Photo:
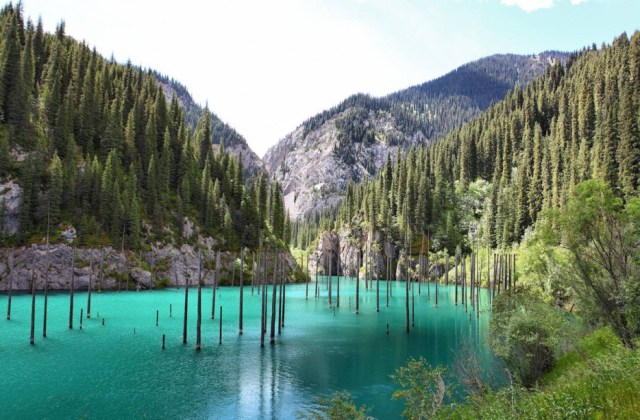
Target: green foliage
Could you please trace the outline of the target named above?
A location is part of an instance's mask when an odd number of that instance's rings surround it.
[[[8,135],[5,129],[0,128],[0,177],[6,177],[10,172],[12,170],[13,164],[12,160],[10,156],[10,151],[8,139]]]
[[[495,354],[505,362],[511,372],[522,385],[528,388],[534,386],[544,373],[552,367],[563,342],[569,338],[570,324],[558,310],[546,304],[535,295],[521,290],[510,290],[502,293],[493,302],[493,309],[490,324],[490,345]]]
[[[448,393],[443,377],[445,371],[443,367],[431,368],[425,359],[421,357],[418,359],[410,358],[406,366],[398,368],[392,378],[402,389],[393,392],[392,399],[405,399],[405,408],[403,412],[403,416],[410,419],[422,419],[435,417],[441,408],[445,398]]]
[[[542,378],[541,387],[532,391],[513,384],[490,393],[482,400],[475,399],[471,403],[450,405],[441,411],[440,418],[447,419],[539,419],[632,418],[636,418],[640,408],[640,353],[624,348],[613,332],[607,328],[597,330],[579,341],[575,349],[560,358],[553,369]]]
[[[161,289],[166,288],[171,286],[171,280],[166,276],[158,276],[153,280],[155,280],[155,284],[157,289]]]
[[[262,234],[274,232],[279,240],[288,239],[288,225],[282,202],[282,189],[262,174],[261,192],[270,198],[271,207],[263,212],[244,180],[242,161],[211,145],[213,136],[239,142],[239,136],[209,112],[190,103],[188,112],[196,112],[200,117],[196,126],[191,114],[187,117],[175,97],[168,105],[162,83],[170,84],[168,80],[130,64],[121,65],[104,58],[85,44],[66,36],[62,24],[55,35],[44,33],[40,21],[36,27],[29,21],[25,26],[20,9],[10,4],[0,10],[0,116],[0,177],[15,173],[23,192],[18,243],[25,244],[30,236],[45,231],[48,214],[53,225],[68,223],[76,226],[81,244],[107,243],[137,249],[144,241],[170,241],[181,235],[184,217],[189,216],[203,234],[215,237],[224,248],[236,249],[241,245],[254,249],[259,247]],[[9,152],[14,147],[28,157],[22,162],[15,162]],[[145,222],[151,229],[142,229]],[[179,92],[185,98],[186,90]]]
[[[436,141],[408,150],[394,161],[390,157],[374,178],[361,185],[348,185],[343,205],[322,214],[311,215],[294,230],[296,246],[305,246],[314,240],[305,237],[336,225],[325,221],[337,216],[339,226],[379,231],[387,238],[401,245],[406,234],[430,236],[434,250],[453,249],[459,244],[464,252],[476,241],[492,247],[506,248],[521,240],[527,228],[536,222],[544,211],[563,208],[579,182],[591,178],[599,179],[609,184],[616,195],[628,199],[637,195],[640,176],[640,166],[637,158],[640,154],[640,92],[637,75],[640,50],[640,31],[629,38],[624,33],[610,45],[586,50],[548,68],[544,76],[515,88],[476,119]],[[381,100],[359,95],[305,123],[305,130],[314,129],[335,114],[355,107],[377,112],[388,112],[394,107]],[[352,143],[365,138],[367,129],[362,123],[364,110],[345,114],[341,126],[353,128]],[[416,124],[428,138],[433,139],[421,121]],[[491,79],[501,72],[492,67],[487,72]],[[449,82],[436,82],[445,93]],[[452,89],[466,90],[462,85]],[[346,143],[339,146],[349,149]]]
[[[558,247],[549,244],[545,239],[541,229],[534,230],[528,230],[523,237],[523,241],[515,251],[518,256],[518,283],[535,294],[541,297],[546,303],[572,311],[573,305],[575,305],[576,296],[573,290],[565,268],[569,261],[566,251]]]
[[[365,405],[358,407],[353,400],[349,392],[345,391],[341,391],[335,393],[331,398],[323,397],[318,398],[316,404],[306,412],[302,413],[298,413],[298,418],[313,420],[364,420],[368,419],[367,413],[368,409]]]
[[[638,227],[640,223],[640,198],[630,197],[626,204],[603,182],[591,180],[578,184],[564,211],[549,213],[547,222],[542,230],[547,243],[559,246],[566,251],[567,263],[559,265],[566,274],[581,303],[581,311],[591,322],[602,322],[610,325],[625,345],[631,348],[635,346],[634,338],[640,336],[640,293],[640,232]]]

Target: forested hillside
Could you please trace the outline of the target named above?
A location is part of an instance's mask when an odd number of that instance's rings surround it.
[[[243,164],[220,147],[212,147],[211,140],[220,125],[212,124],[211,112],[205,108],[194,129],[175,94],[169,102],[154,72],[130,65],[122,65],[102,57],[96,51],[66,35],[64,23],[59,24],[55,34],[44,33],[41,23],[26,22],[19,4],[6,6],[0,13],[0,174],[3,194],[10,192],[18,197],[16,207],[9,209],[7,196],[2,201],[2,242],[24,244],[37,240],[46,233],[48,219],[54,236],[73,225],[82,244],[100,243],[137,249],[144,240],[181,241],[184,227],[194,223],[201,233],[218,239],[224,248],[233,249],[240,245],[256,247],[263,236],[275,242],[289,239],[280,186],[269,182],[264,173],[247,184],[243,176]]]
[[[526,229],[534,223],[542,210],[563,207],[578,182],[591,178],[606,181],[621,198],[637,194],[640,174],[640,32],[630,38],[624,33],[609,46],[593,47],[574,55],[564,64],[559,63],[549,68],[544,76],[525,87],[519,86],[509,93],[505,100],[490,107],[485,113],[460,129],[452,132],[440,141],[425,147],[413,147],[404,157],[387,161],[379,176],[364,185],[348,185],[346,201],[338,210],[338,223],[383,232],[386,238],[401,243],[407,233],[413,236],[429,235],[435,250],[448,249],[451,253],[458,245],[469,246],[472,242],[493,247],[504,247],[520,240]],[[332,219],[317,216],[308,223],[295,226],[295,243],[304,247],[320,226],[327,228],[333,227]]]
[[[223,145],[225,150],[237,158],[242,157],[242,161],[245,177],[251,177],[257,174],[265,168],[261,160],[249,146],[243,136],[230,126],[221,120],[215,113],[211,112],[211,125],[212,143],[215,145]],[[153,71],[154,76],[161,85],[169,102],[176,96],[184,114],[188,126],[195,130],[197,126],[197,122],[202,116],[205,109],[196,103],[186,87],[178,81]]]
[[[485,110],[493,102],[501,100],[516,85],[524,86],[543,73],[548,66],[566,58],[566,53],[546,52],[535,56],[495,55],[467,64],[435,80],[379,98],[361,94],[352,96],[336,106],[309,119],[267,152],[264,158],[265,166],[272,176],[283,185],[286,205],[294,218],[335,205],[343,199],[347,184],[351,181],[358,182],[376,176],[389,154],[394,159],[397,153],[405,153],[410,147],[427,144],[470,120]]]

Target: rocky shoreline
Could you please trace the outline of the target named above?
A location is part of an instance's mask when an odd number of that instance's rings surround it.
[[[31,279],[35,280],[35,288],[39,290],[44,288],[48,265],[48,288],[52,290],[66,290],[70,289],[73,268],[74,289],[87,290],[91,281],[93,290],[145,289],[182,286],[186,284],[196,285],[199,274],[199,250],[190,245],[183,245],[179,248],[171,244],[151,246],[149,250],[137,252],[127,251],[122,252],[110,246],[95,248],[75,248],[75,265],[73,246],[63,243],[49,245],[47,254],[47,245],[40,244],[14,248],[0,248],[0,291],[6,291],[10,289],[17,291],[27,291],[31,289]],[[239,284],[239,253],[220,252],[220,278],[218,284]],[[213,240],[202,245],[203,270],[202,275],[203,284],[211,286],[214,282],[215,272],[213,268],[217,253],[213,248]],[[287,281],[293,281],[293,271],[296,261],[287,253],[286,260]],[[245,283],[250,283],[251,267],[245,264]]]

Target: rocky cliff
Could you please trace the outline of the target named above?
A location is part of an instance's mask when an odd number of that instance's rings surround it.
[[[407,135],[399,129],[396,121],[389,111],[373,110],[362,113],[362,109],[348,108],[309,133],[305,133],[305,126],[300,126],[286,137],[266,154],[264,160],[267,171],[282,184],[285,204],[292,218],[336,204],[343,198],[347,185],[351,181],[358,182],[373,176],[384,163],[388,155],[394,157],[401,146],[394,140]],[[368,142],[355,142],[350,148],[350,158],[353,162],[345,162],[345,157],[339,150],[341,144],[339,123],[352,118],[357,113],[364,114],[357,117],[363,126],[375,132],[375,138]],[[416,144],[427,142],[425,137],[419,130],[410,137],[410,144]]]
[[[54,290],[69,289],[73,272],[75,289],[87,290],[90,280],[94,290],[154,289],[158,287],[183,286],[188,282],[192,287],[198,283],[200,252],[190,245],[175,246],[171,244],[157,244],[140,253],[122,252],[111,247],[97,248],[76,248],[74,257],[74,247],[65,243],[49,245],[34,245],[12,249],[0,248],[0,290],[30,290],[32,278],[35,283],[36,290],[43,290],[48,266],[48,288]],[[239,284],[240,261],[238,253],[220,252],[220,277],[217,284],[224,285]],[[204,284],[210,285],[214,284],[216,254],[214,241],[209,239],[201,241],[203,267],[202,278]],[[294,281],[295,262],[290,254],[286,254],[286,282]],[[244,278],[245,284],[249,284],[252,275],[251,256],[247,256],[245,261]]]
[[[552,52],[531,56],[505,55],[492,56],[464,66],[436,80],[379,98],[362,95],[354,95],[335,107],[307,120],[268,151],[263,159],[265,167],[272,177],[282,184],[287,208],[293,218],[334,205],[342,199],[349,181],[357,182],[375,175],[389,156],[392,160],[399,153],[413,146],[430,142],[465,123],[487,109],[493,101],[501,100],[515,85],[525,85],[544,73],[547,67],[566,58],[566,54]]]

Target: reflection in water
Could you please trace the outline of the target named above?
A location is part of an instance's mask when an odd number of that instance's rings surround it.
[[[203,350],[196,353],[192,335],[185,346],[182,342],[182,308],[184,293],[178,290],[92,294],[92,309],[108,320],[103,327],[98,317],[85,320],[83,330],[67,329],[68,301],[66,293],[49,294],[48,338],[38,340],[32,348],[28,343],[30,300],[28,295],[13,295],[12,321],[0,320],[0,351],[5,369],[0,404],[9,418],[70,417],[111,418],[115,417],[266,418],[292,418],[317,398],[346,388],[358,403],[373,407],[371,415],[380,418],[398,418],[403,403],[390,399],[395,386],[389,376],[410,357],[424,356],[432,365],[451,365],[454,352],[464,340],[472,344],[489,374],[494,368],[494,359],[485,345],[488,320],[488,300],[482,291],[479,318],[470,306],[454,305],[454,287],[439,286],[439,307],[435,308],[435,286],[414,292],[415,305],[411,312],[415,325],[409,334],[405,332],[404,282],[380,283],[381,294],[389,288],[389,307],[384,296],[380,296],[380,311],[376,312],[376,286],[360,289],[359,314],[355,314],[355,280],[341,278],[340,283],[340,304],[329,306],[326,280],[318,286],[323,296],[316,298],[312,294],[305,300],[305,285],[289,285],[286,292],[286,326],[273,344],[260,348],[261,294],[245,295],[244,334],[238,336],[238,289],[220,288],[216,304],[224,307],[223,344],[218,346],[218,320],[203,319]],[[189,323],[196,320],[194,304],[189,310]],[[211,290],[206,290],[203,302],[211,303]],[[166,334],[166,350],[161,350],[161,335]],[[154,325],[156,310],[160,311],[159,326]],[[204,303],[202,312],[209,313],[211,308]],[[169,317],[169,305],[173,306],[173,316]],[[196,330],[189,325],[190,334]]]

